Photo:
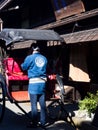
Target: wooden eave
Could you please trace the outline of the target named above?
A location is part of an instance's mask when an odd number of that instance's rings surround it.
[[[31,40],[27,40],[29,41],[19,42],[16,44],[11,44],[13,45],[7,48],[8,50],[11,49],[12,50],[17,49],[21,49],[30,48],[31,45],[33,41]]]
[[[40,29],[49,29],[57,27],[68,24],[74,22],[85,19],[96,16],[98,15],[98,8],[96,9],[95,9],[81,13],[76,15],[72,16],[59,20],[55,22],[50,23],[45,25],[36,27],[37,30],[37,28]]]
[[[88,43],[92,41],[97,41],[98,39],[98,28],[93,28],[95,29],[91,29],[77,32],[66,34],[60,36],[63,37],[66,43],[67,44],[71,45],[72,44],[78,44],[76,43],[83,44]],[[31,46],[32,41],[30,41],[32,40],[28,41],[23,42],[25,43],[19,42],[19,44],[14,44],[12,49],[15,49],[28,48]],[[50,43],[49,47],[50,46],[54,46],[53,43]]]
[[[97,41],[98,39],[98,28],[93,28],[95,29],[91,29],[77,32],[67,34],[63,35],[61,35],[64,39],[66,43],[67,44],[80,43],[84,43],[93,41]]]

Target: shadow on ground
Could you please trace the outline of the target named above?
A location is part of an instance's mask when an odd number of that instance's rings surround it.
[[[7,102],[5,112],[3,121],[0,123],[0,129],[3,130],[12,130],[10,129],[15,130],[29,130],[32,128],[27,128],[27,125],[29,121],[28,117],[23,113],[14,105],[12,104],[8,101]],[[61,120],[57,121],[50,125],[45,129],[49,130],[53,130],[55,129],[62,130],[75,130],[72,126],[65,122]],[[75,110],[77,109],[77,105],[75,104],[69,104],[65,105],[66,109],[71,112],[73,108],[74,111]],[[27,107],[29,107],[25,105],[24,107],[26,111],[26,108],[29,114],[30,112]],[[36,130],[40,130],[43,128],[36,128]],[[32,129],[34,129],[33,127]]]

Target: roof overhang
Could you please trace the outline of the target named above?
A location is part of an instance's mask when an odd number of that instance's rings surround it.
[[[89,42],[93,41],[97,41],[98,39],[98,28],[94,28],[94,29],[85,30],[77,32],[66,34],[62,35],[62,36],[64,39],[67,45],[68,44],[81,43]]]

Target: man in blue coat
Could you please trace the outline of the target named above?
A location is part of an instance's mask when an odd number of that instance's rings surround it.
[[[45,97],[45,93],[47,78],[46,74],[47,70],[47,58],[40,53],[40,49],[38,45],[36,44],[38,43],[34,43],[32,46],[32,50],[33,52],[32,54],[27,56],[24,61],[21,65],[21,66],[23,70],[27,70],[28,74],[29,82],[28,91],[30,96],[31,108],[32,118],[33,124],[31,124],[35,127],[37,126],[38,122],[38,118],[37,103],[39,100],[40,108],[41,108],[40,115],[40,123],[43,127],[45,125],[46,121],[46,108]]]

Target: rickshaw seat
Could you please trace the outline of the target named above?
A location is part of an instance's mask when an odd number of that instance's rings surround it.
[[[21,65],[22,61],[21,59],[15,58],[9,57],[11,58],[7,58],[4,62],[5,62],[6,73],[8,77],[8,80],[28,80],[28,78],[27,74],[23,72],[20,65]]]
[[[30,100],[29,96],[28,91],[18,91],[14,92],[11,92],[11,96],[12,96],[14,100],[19,101],[17,102],[21,101],[23,102],[24,101],[29,101]]]
[[[26,101],[30,100],[29,99],[27,88],[28,86],[28,77],[25,71],[24,73],[21,68],[21,64],[23,61],[23,60],[19,58],[15,58],[9,57],[10,58],[6,58],[4,61],[5,69],[6,73],[6,77],[8,84],[8,86],[9,96],[16,101],[23,101],[21,102]]]

